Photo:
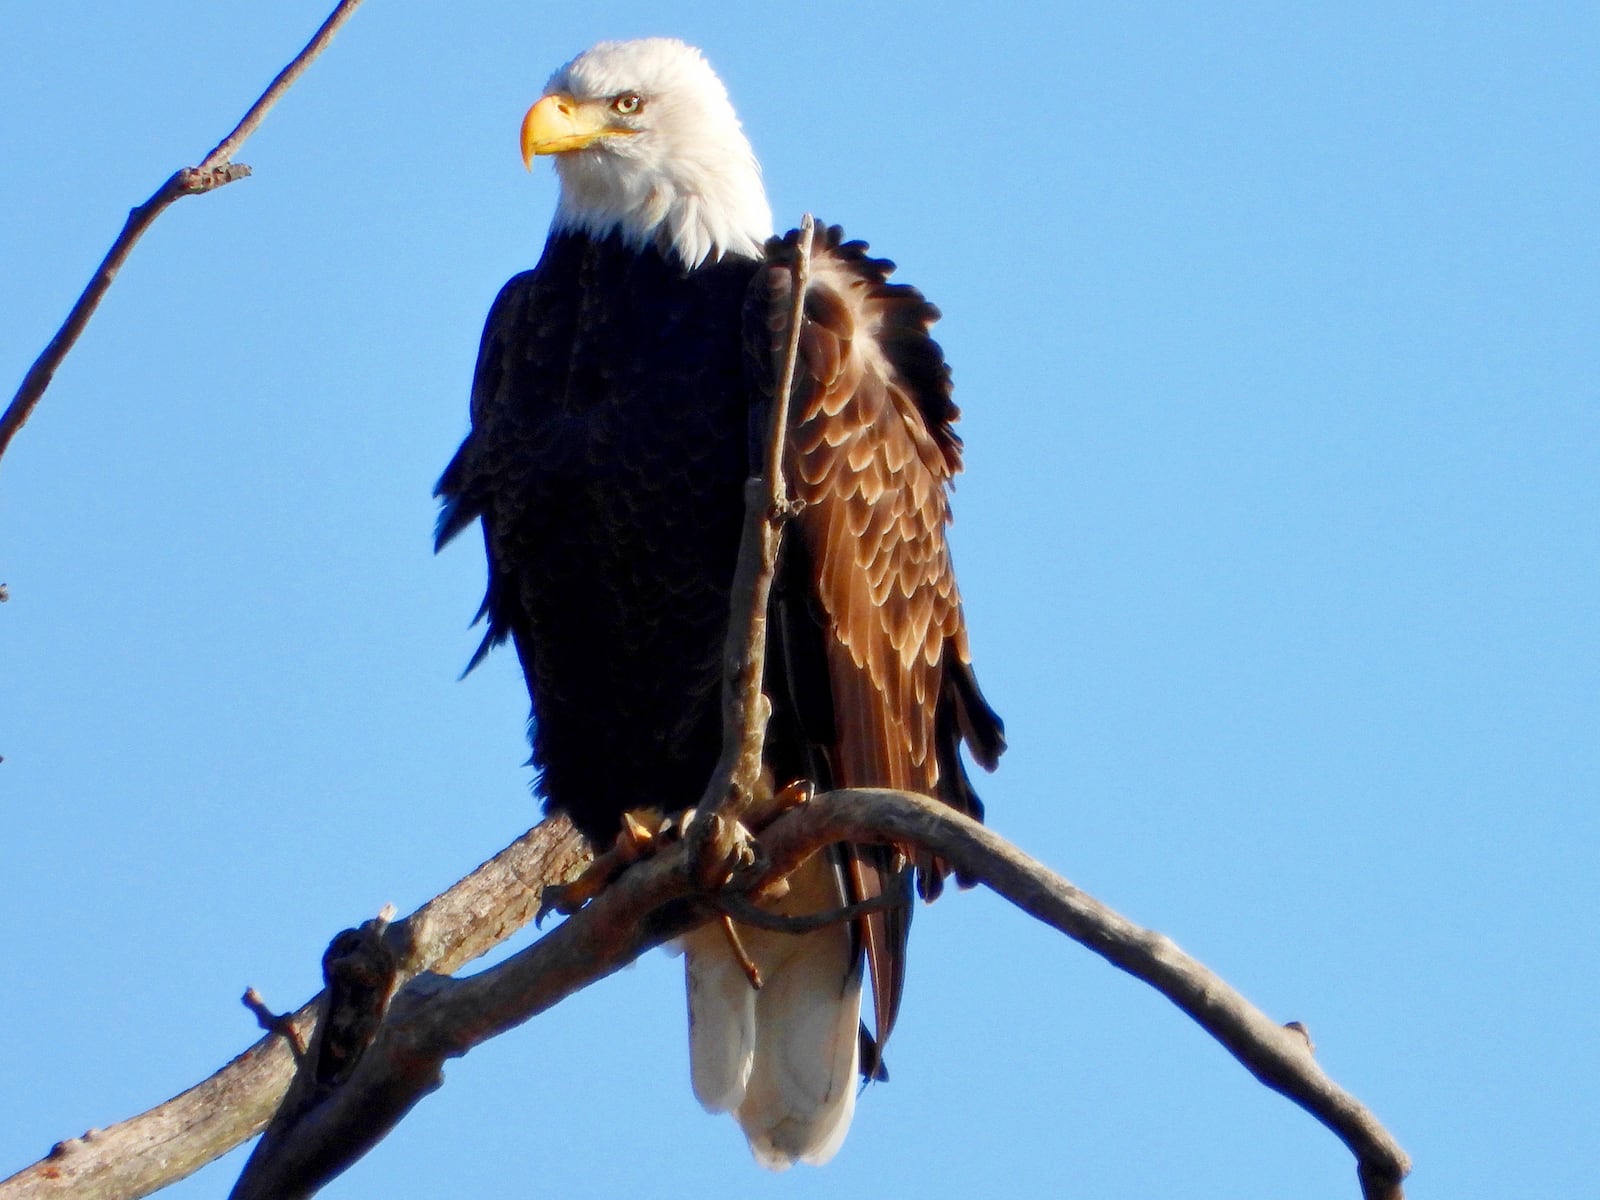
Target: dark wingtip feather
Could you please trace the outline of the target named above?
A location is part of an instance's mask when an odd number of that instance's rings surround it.
[[[880,1082],[886,1084],[889,1080],[889,1073],[883,1058],[880,1046],[863,1023],[858,1027],[859,1049],[859,1067],[864,1083]]]
[[[436,521],[434,547],[436,553],[483,513],[483,497],[477,494],[469,481],[469,457],[474,449],[474,440],[470,434],[463,442],[435,485],[433,495],[442,501],[441,510]]]
[[[489,653],[493,649],[504,640],[505,634],[491,626],[479,644],[468,663],[458,677],[458,681],[465,678],[482,663]]]
[[[953,686],[957,717],[963,737],[975,761],[987,771],[995,770],[1001,756],[1007,747],[1003,721],[983,696],[970,663],[950,660],[947,664],[948,677]]]
[[[485,620],[489,623],[484,637],[458,678],[464,679],[483,661],[490,651],[507,640],[510,628],[509,623],[499,617],[497,577],[491,573],[484,597],[470,624],[474,626]]]
[[[437,518],[434,533],[434,552],[437,553],[441,550],[480,515],[478,511],[463,504],[458,497],[447,498]]]

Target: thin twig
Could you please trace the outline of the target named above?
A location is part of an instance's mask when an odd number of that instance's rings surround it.
[[[362,0],[341,0],[297,56],[282,69],[231,132],[217,144],[202,162],[200,169],[204,170],[229,161],[260,124],[265,115],[322,52],[359,5]]]
[[[904,908],[907,902],[901,895],[883,895],[818,913],[799,915],[788,915],[763,909],[734,892],[712,894],[709,902],[727,917],[742,924],[777,933],[802,935],[878,913]]]
[[[302,51],[278,75],[232,131],[207,154],[198,167],[185,167],[173,173],[144,204],[132,209],[122,229],[54,337],[29,369],[14,397],[0,418],[0,458],[15,435],[30,417],[63,361],[76,343],[136,243],[161,212],[182,196],[203,194],[250,175],[250,167],[232,163],[231,158],[260,123],[266,113],[321,52],[362,0],[342,0]]]
[[[286,1039],[297,1061],[304,1055],[306,1047],[294,1022],[294,1014],[280,1014],[271,1010],[255,987],[249,987],[241,998],[242,1004],[254,1014],[261,1028],[271,1034],[278,1034]]]
[[[802,216],[792,275],[792,291],[783,361],[774,392],[772,417],[769,429],[764,468],[769,487],[769,496],[774,514],[782,513],[789,507],[784,467],[789,429],[789,419],[794,381],[797,370],[806,299],[809,287],[815,221],[810,213]]]

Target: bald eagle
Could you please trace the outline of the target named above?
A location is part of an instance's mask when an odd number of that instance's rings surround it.
[[[796,235],[775,239],[758,164],[722,84],[698,51],[670,38],[599,44],[558,69],[522,124],[523,156],[553,155],[561,196],[540,262],[505,285],[487,317],[471,393],[471,430],[440,480],[439,545],[480,520],[487,550],[486,635],[472,663],[510,637],[531,692],[533,765],[548,811],[565,813],[598,849],[616,839],[623,811],[649,804],[680,811],[698,802],[718,756],[720,663],[747,476],[770,409],[772,340],[785,336]],[[947,365],[928,331],[938,312],[913,288],[888,282],[893,265],[830,227],[817,232],[785,464],[792,494],[804,503],[785,540],[772,597],[766,690],[773,709],[765,753],[767,786],[801,778],[822,787],[885,786],[927,793],[979,817],[959,747],[991,770],[1004,745],[1001,724],[977,688],[946,539],[951,478],[962,466]],[[826,1162],[841,1144],[854,1109],[857,1074],[876,1078],[902,993],[913,869],[924,897],[938,893],[945,866],[882,846],[839,845],[801,865],[780,910],[817,913],[878,895],[904,896],[904,906],[805,935],[742,930],[765,984],[756,991],[717,928],[684,938],[694,1092],[708,1110],[733,1112],[763,1166]],[[859,1020],[864,963],[872,973],[872,1033]]]

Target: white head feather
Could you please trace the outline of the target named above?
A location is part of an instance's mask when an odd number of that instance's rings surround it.
[[[722,83],[699,51],[676,39],[656,38],[598,44],[554,72],[545,93],[564,93],[583,103],[634,93],[641,99],[632,136],[604,138],[580,150],[554,156],[561,187],[554,228],[603,236],[617,229],[631,245],[656,245],[691,267],[728,253],[755,256],[772,232],[772,219],[758,164]]]

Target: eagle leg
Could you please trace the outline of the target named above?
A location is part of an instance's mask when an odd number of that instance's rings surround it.
[[[551,884],[543,890],[536,924],[553,912],[570,915],[580,910],[598,895],[630,865],[654,854],[676,837],[675,825],[657,809],[635,809],[623,813],[621,830],[611,848],[595,857],[579,876],[566,884]]]

